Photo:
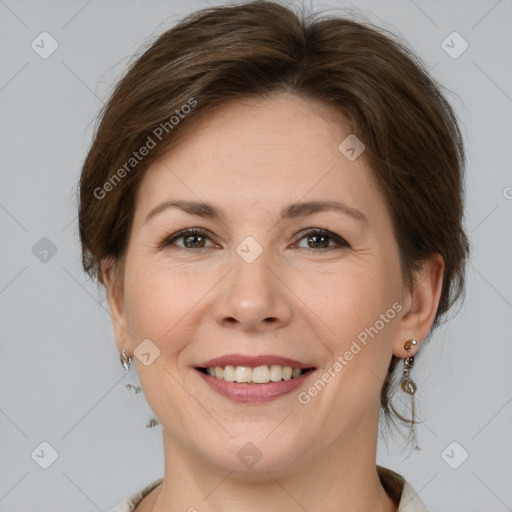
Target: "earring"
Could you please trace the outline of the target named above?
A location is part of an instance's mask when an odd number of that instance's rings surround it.
[[[128,378],[130,379],[129,371],[130,367],[130,358],[126,356],[126,351],[124,347],[121,356],[120,354],[120,359],[121,363],[124,368],[128,373]],[[147,422],[146,429],[150,429],[161,423],[154,417]],[[136,394],[142,391],[142,386],[136,386],[130,383],[125,385],[129,389],[133,388]]]
[[[417,387],[413,380],[410,378],[409,374],[414,365],[414,357],[417,351],[414,347],[418,344],[417,340],[412,339],[405,342],[404,347],[407,351],[412,354],[404,359],[404,363],[403,374],[401,381],[401,387],[403,391],[411,395],[414,395],[417,389]]]
[[[122,365],[126,371],[129,371],[130,365],[130,358],[127,357],[126,354],[125,348],[123,348],[122,355],[121,353],[120,360]]]
[[[142,387],[135,384],[133,376],[130,373],[130,358],[126,356],[125,348],[124,347],[122,353],[120,356],[121,363],[127,373],[128,383],[125,384],[125,388],[132,389],[136,394],[142,392]]]

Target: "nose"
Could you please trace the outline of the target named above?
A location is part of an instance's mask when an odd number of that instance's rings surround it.
[[[293,295],[271,257],[264,249],[257,259],[249,263],[235,252],[233,254],[232,269],[224,279],[214,306],[214,316],[216,321],[224,327],[233,328],[246,332],[260,332],[277,329],[289,324],[293,315]]]

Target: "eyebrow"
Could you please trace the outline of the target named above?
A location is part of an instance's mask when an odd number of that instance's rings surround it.
[[[338,201],[310,201],[308,202],[299,202],[291,204],[284,208],[280,215],[281,219],[292,219],[313,214],[318,212],[329,211],[335,211],[368,224],[368,219],[362,212],[343,203]],[[150,219],[166,209],[175,207],[180,209],[189,214],[207,218],[223,220],[224,221],[226,217],[223,211],[210,203],[199,201],[170,200],[162,203],[151,210],[144,219],[147,223]]]

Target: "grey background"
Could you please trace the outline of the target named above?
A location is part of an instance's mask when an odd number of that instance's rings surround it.
[[[170,1],[0,1],[0,174],[0,346],[0,511],[106,511],[164,473],[161,427],[144,428],[152,414],[143,396],[125,388],[126,376],[120,364],[102,292],[81,271],[76,217],[75,186],[90,141],[97,112],[132,55],[185,14],[208,5],[204,0]],[[425,1],[415,0],[340,2],[327,3],[313,2],[313,8],[335,6],[356,9],[366,18],[402,36],[449,91],[448,95],[462,122],[468,150],[467,225],[472,245],[466,301],[457,316],[435,334],[428,347],[419,354],[413,374],[419,388],[417,397],[423,422],[418,428],[419,450],[402,449],[400,436],[379,445],[378,462],[405,475],[428,507],[433,511],[496,512],[512,510],[512,373],[510,369],[512,350],[512,281],[510,269],[512,258],[512,177],[510,161],[512,113],[512,1]],[[60,46],[48,59],[42,59],[30,46],[42,31],[48,31]],[[440,44],[455,30],[470,44],[467,50],[454,60]],[[42,237],[48,237],[58,250],[42,261],[34,254]],[[59,456],[47,470],[39,465],[52,451],[41,442],[48,442]],[[449,467],[461,462],[465,450],[470,456],[456,469]]]

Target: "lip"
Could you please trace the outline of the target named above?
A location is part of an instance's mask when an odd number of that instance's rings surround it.
[[[285,381],[271,382],[264,384],[256,384],[229,382],[206,374],[195,368],[195,371],[209,387],[222,396],[238,403],[254,404],[268,402],[279,398],[289,394],[301,387],[311,375],[316,372],[312,369],[296,378]],[[214,359],[208,362],[209,364],[218,360]],[[216,366],[222,366],[220,363]]]
[[[254,356],[239,354],[230,354],[208,360],[197,365],[196,368],[213,368],[219,366],[226,366],[230,365],[235,366],[243,366],[252,368],[264,365],[279,365],[284,367],[287,366],[294,368],[305,369],[314,368],[312,364],[307,364],[288,358],[275,355],[264,355]]]

